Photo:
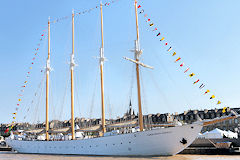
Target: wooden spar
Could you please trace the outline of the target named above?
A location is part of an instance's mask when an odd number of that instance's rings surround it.
[[[139,65],[140,64],[136,63],[136,72],[137,82],[138,98],[138,108],[139,110],[138,117],[140,129],[140,131],[143,131],[143,117],[142,112],[141,97],[141,93],[140,80]],[[137,40],[135,45],[136,49],[135,58],[138,63],[139,60],[140,53],[139,40],[139,33],[138,22],[137,5],[137,0],[135,0],[135,10],[136,20],[136,24]]]
[[[104,55],[104,46],[103,31],[103,19],[102,6],[102,2],[100,6],[101,18],[101,41],[102,45],[101,43],[100,56],[100,68],[101,84],[101,99],[102,115],[102,132],[104,133],[106,132],[105,113],[104,98],[104,86],[103,71]]]
[[[49,100],[49,80],[50,64],[50,19],[49,17],[48,24],[48,55],[46,67],[46,120],[45,124],[46,122],[45,128],[46,126],[46,139],[48,142],[49,138],[49,132],[48,134],[49,128],[49,120],[48,116]]]
[[[203,122],[203,126],[207,126],[210,125],[224,121],[237,118],[239,116],[236,115],[234,116],[227,117],[216,119],[211,120],[209,121]]]
[[[104,48],[104,43],[103,30],[103,17],[102,6],[102,2],[100,6],[101,16],[101,43],[102,41],[101,47]]]
[[[71,73],[71,126],[72,140],[76,139],[75,138],[75,127],[74,112],[74,75],[73,77],[74,73],[73,75],[74,71],[74,10],[72,13],[72,48],[71,63],[71,69],[70,67]]]

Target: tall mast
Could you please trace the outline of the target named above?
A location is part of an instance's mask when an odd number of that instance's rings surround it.
[[[102,3],[100,4],[101,18],[101,38],[102,44],[100,50],[100,68],[101,84],[101,99],[102,115],[102,132],[104,133],[106,132],[105,121],[105,114],[104,99],[104,86],[103,71],[103,66],[105,58],[104,55],[104,47],[103,32],[103,18],[102,7]]]
[[[138,108],[139,110],[138,117],[140,129],[140,131],[143,131],[143,117],[142,113],[141,96],[140,80],[139,76],[140,78],[139,71],[139,63],[136,63],[136,72],[137,82],[138,98]],[[139,62],[139,59],[142,52],[140,49],[139,35],[138,20],[137,4],[137,0],[135,0],[135,7],[136,23],[136,27],[137,39],[135,43],[135,58],[136,62]]]
[[[45,121],[46,125],[46,139],[48,142],[49,138],[49,132],[48,134],[49,128],[49,121],[48,116],[49,100],[49,74],[51,69],[50,66],[50,18],[49,16],[48,25],[48,56],[46,66],[46,123]]]
[[[74,113],[74,78],[73,76],[75,63],[74,62],[74,11],[72,11],[72,49],[71,60],[70,64],[71,76],[71,124],[72,140],[76,139],[75,138],[75,128]]]

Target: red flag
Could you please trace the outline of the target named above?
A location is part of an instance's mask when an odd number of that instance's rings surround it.
[[[145,14],[144,17],[147,17],[147,14]]]
[[[199,80],[200,79],[196,80],[193,84],[195,84],[199,82]]]
[[[150,21],[150,19],[147,20]]]
[[[3,132],[5,133],[9,132],[9,128],[8,128]]]
[[[191,68],[187,68],[184,72],[185,73]]]
[[[140,5],[137,7],[140,8],[142,6]]]
[[[40,35],[43,36],[44,36],[44,34]]]
[[[181,65],[180,63],[180,67],[183,67],[184,63],[184,61]]]
[[[156,35],[159,36],[161,33],[160,32]]]
[[[16,105],[19,106],[19,104]]]
[[[165,45],[168,45],[168,43],[165,43]]]

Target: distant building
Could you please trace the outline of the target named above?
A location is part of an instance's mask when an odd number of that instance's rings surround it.
[[[192,123],[198,120],[211,119],[212,119],[223,116],[229,115],[232,109],[233,110],[239,114],[240,112],[240,108],[232,108],[231,110],[228,107],[225,113],[222,112],[222,109],[200,110],[192,110],[184,111],[184,112],[180,114],[176,113],[172,114],[167,113],[163,114],[158,113],[156,114],[152,114],[144,115],[143,118],[145,126],[146,127],[152,126],[150,125],[152,124],[165,124],[170,123],[175,121],[179,121],[183,123]],[[233,119],[226,121],[225,121],[208,126],[203,127],[202,132],[213,130],[213,129],[218,128],[222,130],[230,130],[235,132],[239,132],[240,124],[239,125],[240,119],[240,118],[235,118],[237,119]],[[133,121],[133,120],[138,121],[138,116],[134,111],[131,106],[130,106],[126,113],[125,113],[123,117],[119,117],[116,119],[107,119],[106,122],[107,125],[126,122]],[[79,118],[75,118],[75,125],[77,125],[81,128],[86,128],[95,126],[99,126],[101,123],[101,119],[93,119]],[[12,130],[22,130],[41,129],[45,128],[45,123],[32,124],[26,123],[18,123],[16,124],[15,124]],[[52,120],[49,124],[50,129],[54,129],[67,128],[71,126],[71,120],[60,121],[56,120]],[[0,135],[5,136],[9,135],[3,132],[7,129],[7,124],[0,124]]]

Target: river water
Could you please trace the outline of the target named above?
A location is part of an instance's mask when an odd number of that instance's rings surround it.
[[[240,160],[240,155],[187,155],[183,154],[181,155],[179,154],[175,156],[163,157],[113,157],[95,156],[91,156],[63,155],[49,155],[29,154],[20,154],[12,152],[0,152],[0,160]]]

